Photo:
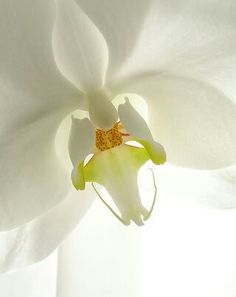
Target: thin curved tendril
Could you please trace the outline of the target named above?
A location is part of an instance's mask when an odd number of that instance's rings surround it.
[[[117,219],[125,225],[127,225],[127,223],[116,213],[102,197],[101,195],[95,186],[93,182],[92,185],[92,186],[94,190],[102,202],[112,213]],[[155,176],[153,171],[150,167],[149,169],[151,172],[153,180],[154,190],[154,196],[152,204],[150,210],[147,215],[147,216],[142,219],[146,220],[149,219],[153,211],[156,201],[157,188],[155,178]]]
[[[122,219],[109,205],[102,197],[97,189],[94,184],[93,182],[92,185],[96,193],[103,203],[112,213],[117,219],[125,225],[127,225],[123,219],[122,221]]]
[[[153,180],[154,190],[154,196],[152,204],[149,212],[145,218],[144,216],[144,220],[145,220],[149,219],[153,211],[156,201],[157,188],[156,183],[155,176],[153,171],[152,168],[148,168],[151,172]]]

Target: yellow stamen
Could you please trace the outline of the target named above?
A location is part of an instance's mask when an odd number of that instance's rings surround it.
[[[124,133],[120,132],[120,124],[118,121],[110,130],[104,131],[106,130],[97,129],[96,132],[96,146],[100,151],[104,151],[115,147],[121,145],[123,141],[123,137],[122,139],[123,134]]]

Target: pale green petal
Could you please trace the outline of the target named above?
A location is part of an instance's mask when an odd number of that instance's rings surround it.
[[[58,67],[63,75],[76,86],[80,89],[84,91],[101,88],[103,86],[108,62],[108,52],[106,43],[102,35],[96,27],[83,12],[74,0],[56,0],[57,12],[53,33],[53,49],[56,62]]]
[[[74,186],[77,190],[84,190],[85,188],[85,181],[83,168],[84,166],[84,160],[82,160],[78,165],[73,168],[71,175],[71,179]]]
[[[149,141],[144,139],[132,137],[131,140],[133,140],[141,144],[146,150],[149,155],[150,158],[154,164],[158,165],[162,164],[166,162],[166,154],[164,149],[162,145],[154,141]]]
[[[123,145],[118,147],[95,154],[85,167],[84,172],[85,180],[89,182],[95,182],[105,187],[119,210],[121,214],[121,219],[125,224],[129,224],[131,220],[139,225],[143,225],[143,220],[148,214],[148,212],[142,204],[139,193],[137,183],[137,173],[139,169],[149,158],[149,157],[145,149],[132,147],[127,145]]]

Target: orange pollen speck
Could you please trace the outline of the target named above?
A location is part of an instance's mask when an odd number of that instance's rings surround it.
[[[97,129],[96,132],[96,146],[100,151],[104,151],[113,148],[122,144],[123,140],[124,133],[123,133],[120,131],[121,127],[120,122],[118,122],[114,124],[114,125],[110,130],[104,131],[106,130]],[[126,133],[125,136],[129,136],[130,135]]]

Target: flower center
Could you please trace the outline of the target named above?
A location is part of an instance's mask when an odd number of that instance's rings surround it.
[[[129,134],[125,133],[124,134],[121,130],[123,129],[121,122],[116,122],[112,128],[108,130],[96,129],[96,147],[101,151],[103,151],[119,146],[123,143],[123,136],[129,136]]]

